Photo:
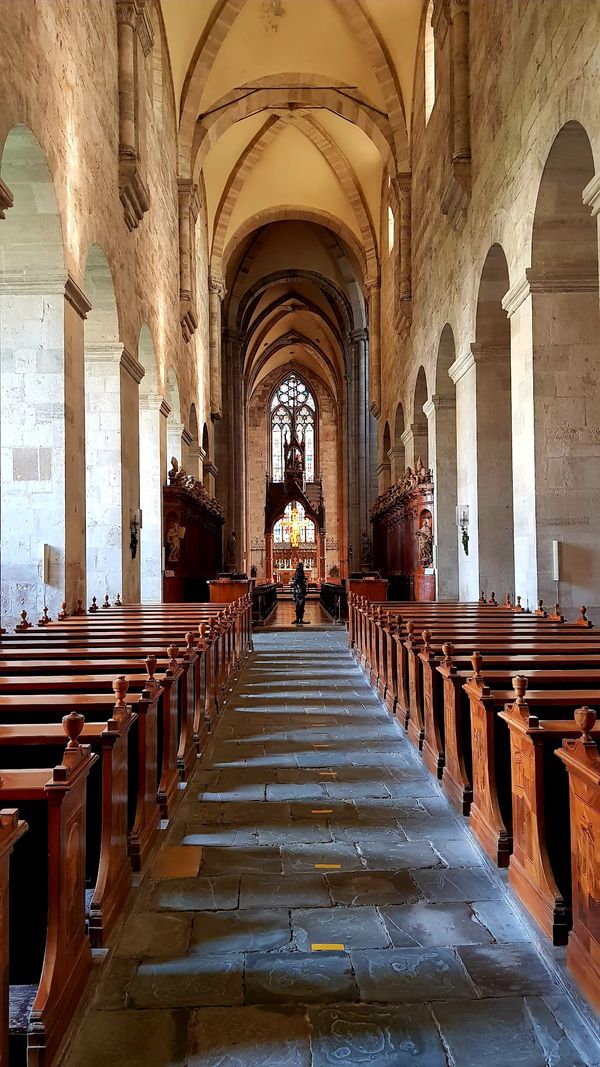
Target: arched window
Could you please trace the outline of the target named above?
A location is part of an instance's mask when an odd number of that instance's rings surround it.
[[[309,389],[296,375],[291,374],[278,387],[272,399],[270,408],[272,480],[282,482],[287,469],[301,475],[309,482],[315,481],[315,420],[316,406],[314,398]]]
[[[425,87],[425,122],[428,123],[435,100],[435,48],[434,33],[432,24],[433,6],[433,0],[429,0],[426,17],[424,45]]]
[[[273,539],[275,547],[286,547],[297,548],[302,546],[315,544],[315,525],[312,519],[306,516],[304,507],[298,501],[293,501],[285,507],[284,517],[277,522],[273,529]]]
[[[393,249],[395,240],[395,218],[391,206],[388,206],[388,252],[391,253]]]

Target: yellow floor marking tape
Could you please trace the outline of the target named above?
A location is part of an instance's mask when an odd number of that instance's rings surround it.
[[[333,771],[319,771],[319,775],[322,776],[337,776],[337,772]]]
[[[341,869],[341,864],[336,864],[318,863],[314,864],[314,868],[320,870],[336,870]]]
[[[333,809],[311,809],[311,814],[331,814],[333,813]]]
[[[311,951],[344,951],[346,946],[342,943],[315,943],[311,945]]]

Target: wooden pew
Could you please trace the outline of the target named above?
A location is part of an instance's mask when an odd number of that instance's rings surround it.
[[[11,893],[10,918],[11,942],[10,970],[11,984],[11,1014],[21,1018],[20,1034],[13,1034],[27,1045],[28,1067],[49,1067],[80,999],[91,965],[90,941],[85,929],[85,846],[86,786],[89,773],[97,758],[87,746],[81,746],[77,739],[83,724],[80,716],[65,716],[65,731],[69,738],[61,764],[55,767],[32,770],[0,770],[0,804],[18,805],[30,827],[11,863],[10,877]]]
[[[431,684],[431,713],[434,723],[432,730],[425,721],[426,743],[431,751],[430,768],[442,766],[441,777],[443,788],[454,805],[465,815],[469,814],[472,797],[472,774],[470,704],[463,687],[470,678],[482,679],[482,670],[491,688],[509,688],[515,675],[526,670],[535,688],[567,688],[571,686],[600,688],[600,655],[593,653],[587,657],[581,654],[573,656],[568,653],[508,654],[485,655],[485,665],[481,653],[475,652],[469,657],[456,655],[452,643],[445,643],[442,649],[442,658],[431,656],[431,662],[423,662],[424,689],[428,686],[429,671],[434,675]],[[440,714],[443,720],[443,754],[435,748],[440,739],[437,724]],[[470,659],[471,669],[464,669]]]
[[[532,712],[526,697],[527,679],[518,675],[514,681],[516,697],[498,716],[508,724],[510,739],[513,848],[509,863],[509,883],[543,931],[557,944],[566,944],[571,922],[571,884],[569,862],[568,784],[552,757],[565,738],[574,738],[580,731],[574,720],[542,719]],[[600,726],[595,732],[600,737]]]
[[[562,749],[555,753],[562,761],[568,773],[570,806],[572,894],[573,900],[573,928],[569,936],[567,951],[567,963],[577,981],[597,1011],[600,1010],[600,866],[598,856],[598,841],[600,837],[600,756],[591,732],[596,720],[596,713],[586,707],[577,710],[575,716],[581,737],[564,739]]]
[[[9,1067],[9,898],[9,865],[11,853],[19,840],[27,830],[27,822],[20,820],[17,808],[1,808],[0,813],[0,1067]]]
[[[514,703],[514,692],[507,690],[491,691],[483,681],[472,678],[463,686],[470,702],[473,773],[473,800],[470,811],[470,826],[487,854],[501,867],[507,866],[512,848],[512,812],[510,778],[510,748],[508,734],[499,717],[505,705]],[[563,719],[582,703],[600,703],[600,690],[566,690],[529,690],[527,704],[539,719]]]
[[[126,679],[117,679],[115,683],[116,702],[109,719],[98,723],[88,722],[84,725],[81,737],[99,757],[99,764],[91,770],[88,785],[86,836],[86,882],[93,887],[87,913],[90,936],[93,947],[104,947],[124,907],[132,882],[132,869],[128,853],[128,833],[132,821],[129,817],[129,784],[131,773],[128,742],[130,732],[138,717],[125,704]],[[65,732],[61,723],[0,724],[0,747],[5,765],[10,764],[13,769],[47,763],[60,751]]]

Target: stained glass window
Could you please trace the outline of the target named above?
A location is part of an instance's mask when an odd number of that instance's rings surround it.
[[[306,515],[305,510],[299,502],[293,501],[287,505],[283,518],[276,523],[273,529],[273,540],[275,546],[298,548],[301,545],[315,545],[315,526],[313,521]]]
[[[271,403],[271,443],[272,475],[273,481],[284,481],[286,449],[293,440],[304,447],[303,473],[307,481],[313,481],[315,476],[315,401],[311,392],[301,379],[293,374],[287,377],[276,390]]]

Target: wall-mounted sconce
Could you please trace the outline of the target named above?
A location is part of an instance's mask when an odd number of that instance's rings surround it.
[[[130,521],[130,550],[132,559],[136,558],[139,542],[139,531],[142,525],[141,518],[141,511],[133,514],[133,515]]]
[[[469,525],[469,505],[457,505],[456,510],[456,523],[461,532],[461,540],[465,555],[468,555],[469,537],[468,529]]]

